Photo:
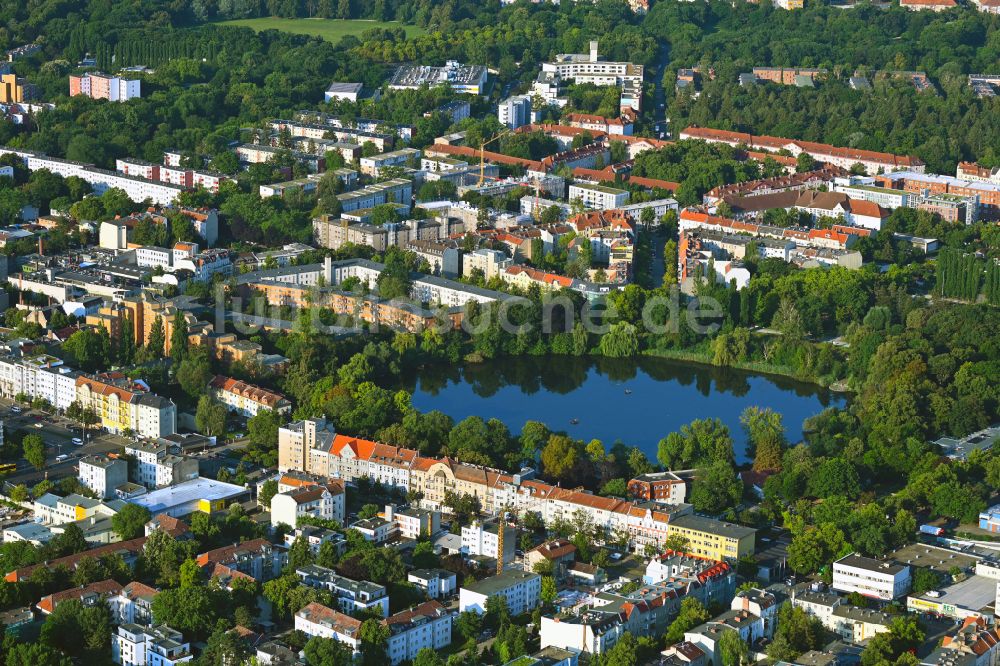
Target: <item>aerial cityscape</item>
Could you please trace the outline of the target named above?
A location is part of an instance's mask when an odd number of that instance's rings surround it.
[[[1000,0],[4,0],[0,15],[0,666],[1000,666],[1000,320]]]

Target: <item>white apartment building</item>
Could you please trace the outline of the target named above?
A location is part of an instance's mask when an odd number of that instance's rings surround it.
[[[598,41],[590,41],[588,54],[559,54],[553,62],[543,63],[541,74],[533,89],[539,92],[540,84],[545,84],[558,90],[559,81],[571,81],[577,83],[590,83],[597,86],[616,86],[621,88],[620,105],[630,107],[636,111],[640,111],[644,70],[643,66],[627,62],[602,61],[598,53]]]
[[[273,495],[271,502],[271,524],[274,528],[281,524],[295,527],[300,517],[309,516],[326,520],[334,520],[343,525],[345,514],[345,495],[343,482],[334,480],[329,483],[303,486]]]
[[[198,463],[196,459],[170,453],[167,443],[154,441],[139,441],[126,444],[125,450],[126,454],[132,456],[136,462],[133,481],[142,485],[151,490],[174,485],[198,478]]]
[[[498,524],[494,522],[491,526],[486,526],[481,522],[477,520],[470,525],[461,527],[461,540],[463,552],[468,555],[473,555],[497,559],[499,548]],[[516,548],[516,530],[505,526],[504,551],[504,564],[514,560]]]
[[[629,191],[609,187],[597,184],[577,183],[570,186],[568,197],[571,202],[578,200],[587,208],[601,210],[607,210],[621,207],[628,203],[629,197]]]
[[[479,269],[487,280],[499,276],[509,267],[513,264],[513,260],[501,251],[487,248],[482,248],[462,255],[462,276],[469,276],[475,270]]]
[[[136,247],[135,253],[136,265],[141,267],[169,269],[172,265],[173,255],[172,251],[166,248],[151,246]]]
[[[360,170],[362,174],[374,177],[378,176],[382,168],[396,166],[406,166],[410,161],[419,160],[421,151],[411,148],[403,148],[398,150],[367,157],[362,157],[359,162]]]
[[[845,593],[857,592],[865,596],[888,601],[904,596],[909,591],[911,583],[911,566],[890,561],[879,561],[856,554],[851,554],[834,562],[832,589]]]
[[[384,617],[389,615],[389,601],[385,587],[369,581],[356,581],[339,575],[333,570],[317,565],[306,565],[295,570],[303,585],[319,589],[325,589],[334,596],[342,611],[352,613],[374,610]]]
[[[47,156],[43,154],[0,147],[0,154],[15,154],[22,158],[30,171],[47,169],[64,177],[75,176],[80,177],[91,185],[94,194],[101,195],[109,189],[116,188],[123,189],[132,201],[141,202],[149,198],[154,204],[165,205],[172,204],[184,188],[167,183],[158,182],[105,170],[84,164]]]
[[[408,572],[407,581],[414,584],[425,592],[430,599],[436,599],[449,596],[457,590],[455,573],[441,569],[416,569]]]
[[[44,399],[59,410],[64,410],[76,400],[76,378],[78,373],[63,364],[63,360],[47,355],[28,358],[20,358],[6,357],[0,358],[0,395],[11,399],[21,392],[33,399]]]
[[[417,540],[421,537],[430,537],[440,531],[440,512],[412,506],[398,509],[391,505],[387,505],[383,515],[386,520],[395,524],[401,538]]]
[[[403,661],[412,661],[422,649],[442,650],[450,645],[452,640],[452,616],[443,605],[435,600],[431,600],[391,616],[384,621],[391,632],[386,647],[390,664],[394,666]]]
[[[112,661],[123,666],[172,666],[189,662],[193,659],[189,643],[185,641],[181,633],[164,625],[145,627],[134,624],[119,625],[116,633],[112,634]]]
[[[485,614],[488,597],[499,596],[504,598],[511,615],[518,615],[532,610],[539,605],[541,576],[532,572],[505,570],[500,574],[480,580],[460,589],[459,598],[459,613],[468,611]]]
[[[316,602],[311,602],[295,614],[294,628],[305,633],[308,637],[318,637],[337,640],[350,648],[353,653],[358,653],[360,644],[359,633],[362,622],[350,616],[322,605]]]
[[[124,460],[110,458],[106,456],[91,455],[79,459],[78,474],[79,481],[102,499],[113,498],[115,494],[115,489],[128,482],[128,463]]]
[[[349,213],[358,210],[372,208],[379,205],[390,203],[396,203],[405,206],[408,212],[412,196],[412,181],[404,179],[393,179],[368,186],[361,189],[343,193],[336,196],[341,204],[343,213]]]
[[[532,109],[531,97],[527,95],[519,95],[510,97],[500,102],[498,108],[498,119],[501,124],[512,129],[516,129],[522,126],[530,124]]]

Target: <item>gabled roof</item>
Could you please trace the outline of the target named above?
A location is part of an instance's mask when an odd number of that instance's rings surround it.
[[[323,624],[328,626],[335,632],[352,638],[356,638],[361,626],[362,622],[345,614],[327,607],[316,602],[311,602],[295,614],[309,622],[316,624]]]
[[[90,597],[100,597],[115,596],[121,593],[123,587],[114,580],[109,579],[102,581],[96,582],[86,586],[74,588],[51,594],[42,598],[36,605],[45,614],[51,614],[58,605],[72,599],[84,600]]]

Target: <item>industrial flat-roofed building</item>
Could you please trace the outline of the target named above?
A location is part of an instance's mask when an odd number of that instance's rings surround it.
[[[449,85],[455,92],[479,95],[483,94],[483,90],[487,79],[487,68],[480,65],[464,65],[456,61],[448,61],[444,67],[438,67],[418,65],[404,65],[399,67],[392,76],[388,85],[390,89],[417,89],[424,85],[432,86],[441,85]]]
[[[865,596],[886,600],[891,600],[905,595],[909,590],[911,581],[910,566],[890,561],[881,561],[865,557],[855,553],[844,557],[834,562],[832,588],[845,593],[857,592]]]
[[[147,508],[152,515],[165,514],[172,517],[178,517],[199,511],[207,513],[223,510],[229,503],[249,495],[249,491],[242,486],[205,478],[200,478],[157,490],[131,500],[130,502]]]

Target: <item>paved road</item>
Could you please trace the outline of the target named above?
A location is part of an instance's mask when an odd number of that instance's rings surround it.
[[[651,112],[651,125],[656,138],[668,138],[667,133],[669,128],[665,115],[666,95],[663,85],[663,76],[670,57],[669,45],[663,44],[656,59],[649,69],[651,82],[656,84],[653,99],[653,108]]]
[[[128,439],[105,433],[91,434],[83,445],[73,445],[72,438],[83,438],[80,426],[71,419],[25,408],[19,415],[9,411],[14,402],[0,398],[0,416],[4,423],[5,434],[21,431],[26,434],[39,434],[46,445],[47,465],[43,470],[36,470],[22,459],[16,461],[17,468],[15,472],[6,476],[3,481],[31,486],[45,478],[56,479],[75,474],[79,458],[85,455],[102,454],[121,450]],[[56,457],[66,454],[66,459],[56,462]]]

